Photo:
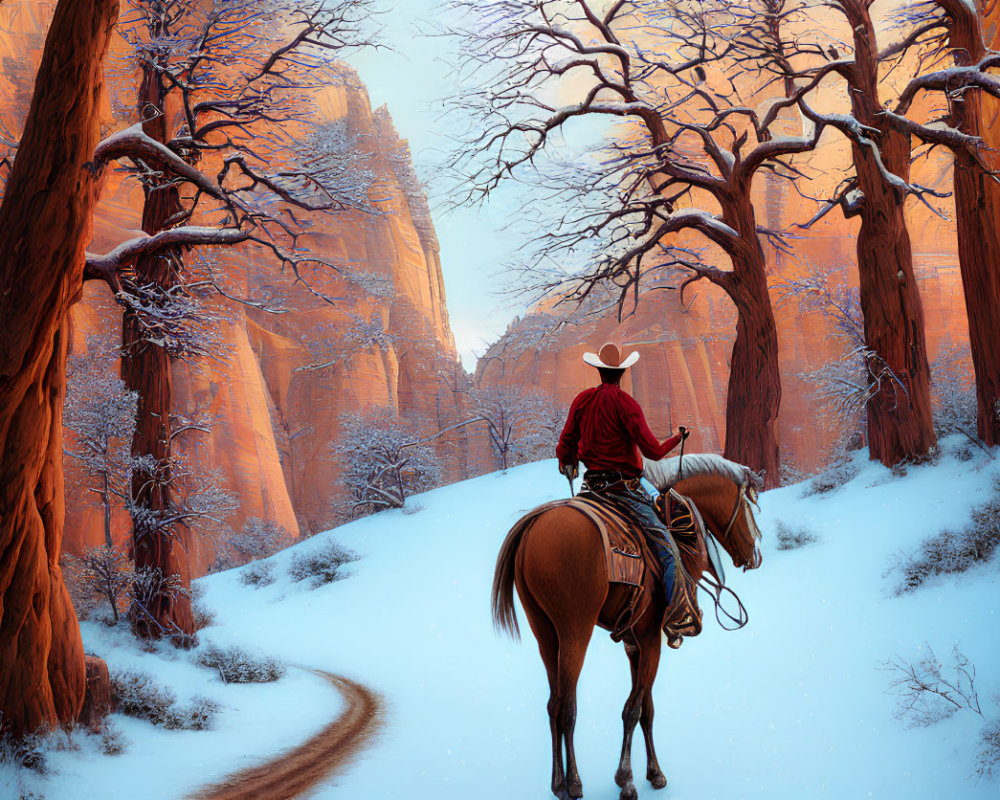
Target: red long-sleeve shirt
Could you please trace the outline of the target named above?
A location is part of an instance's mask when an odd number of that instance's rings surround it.
[[[681,435],[677,434],[660,443],[648,427],[643,412],[637,401],[615,384],[603,383],[599,386],[583,391],[573,401],[556,450],[557,458],[561,464],[576,463],[579,459],[590,470],[617,470],[627,475],[637,477],[642,474],[643,465],[640,453],[653,460],[660,460],[681,441]]]

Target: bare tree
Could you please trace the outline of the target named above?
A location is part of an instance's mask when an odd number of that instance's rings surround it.
[[[131,560],[122,548],[107,544],[100,547],[86,547],[80,556],[67,555],[66,559],[68,567],[75,572],[77,580],[88,590],[100,596],[107,601],[111,611],[114,625],[119,622],[119,608],[135,579]]]
[[[422,437],[414,426],[399,419],[388,409],[376,409],[363,414],[352,413],[341,416],[341,434],[331,449],[333,457],[343,469],[343,481],[348,490],[347,511],[349,516],[358,516],[391,508],[403,508],[406,496],[435,487],[439,479],[440,467],[432,450],[426,445],[434,436]]]
[[[867,405],[869,451],[873,457],[890,466],[905,458],[924,458],[935,444],[922,306],[913,269],[911,245],[904,216],[904,203],[912,196],[924,201],[941,194],[914,182],[910,175],[914,138],[931,147],[945,146],[957,154],[956,159],[975,162],[984,177],[978,130],[963,131],[953,126],[958,112],[922,123],[908,116],[918,95],[927,90],[941,90],[953,101],[979,89],[997,96],[1000,83],[985,71],[997,62],[989,55],[973,63],[962,42],[976,15],[970,4],[956,0],[920,3],[904,8],[898,19],[903,28],[898,40],[881,48],[867,0],[825,0],[812,5],[831,22],[822,36],[817,33],[782,64],[786,80],[815,81],[835,77],[841,81],[852,113],[820,113],[803,96],[799,106],[809,119],[839,130],[851,143],[854,174],[844,180],[816,218],[838,205],[847,217],[859,216],[861,224],[857,245],[866,348],[873,355],[868,380],[871,390]],[[913,69],[914,63],[919,74],[897,89],[898,70]],[[925,72],[946,57],[954,57],[960,66]],[[947,48],[945,40],[950,31],[958,36]]]
[[[98,337],[90,337],[82,355],[70,356],[67,367],[67,394],[63,414],[63,424],[71,433],[67,443],[66,453],[77,461],[84,477],[87,493],[97,495],[103,513],[105,546],[112,548],[112,511],[117,498],[125,496],[131,473],[131,439],[134,431],[138,398],[136,393],[127,389],[123,381],[114,375],[117,358],[117,349],[110,351],[102,348],[103,343]]]
[[[460,425],[484,424],[496,468],[506,470],[511,466],[552,457],[564,421],[553,397],[543,392],[510,385],[493,385],[476,388],[452,387],[452,391],[465,397],[472,417]]]
[[[781,395],[775,324],[766,285],[764,237],[781,249],[781,237],[759,225],[751,199],[752,183],[762,170],[792,181],[800,175],[786,157],[813,149],[824,126],[815,124],[804,136],[787,133],[796,123],[789,110],[813,85],[748,78],[752,70],[765,76],[782,54],[783,4],[765,0],[758,2],[615,2],[603,13],[591,2],[521,2],[455,3],[472,22],[458,29],[469,42],[465,55],[472,87],[457,100],[478,106],[479,121],[455,167],[468,179],[467,200],[484,199],[509,175],[543,174],[546,203],[570,211],[561,215],[540,238],[536,260],[559,259],[561,269],[571,252],[580,266],[534,280],[533,285],[571,300],[587,297],[600,282],[617,288],[619,316],[629,296],[637,303],[641,289],[669,270],[688,274],[680,288],[703,278],[724,289],[738,311],[727,400],[726,456],[764,471],[772,482],[778,477],[777,416]],[[545,156],[574,121],[585,117],[622,121],[610,152],[546,173]],[[731,261],[731,270],[709,264],[698,252],[676,245],[677,237],[691,230]],[[552,102],[571,89],[577,102]]]
[[[309,94],[344,77],[334,60],[365,44],[369,0],[243,1],[205,4],[197,0],[133,0],[119,30],[131,47],[116,90],[119,112],[134,104],[126,126],[100,143],[93,156],[96,169],[119,161],[143,189],[142,236],[122,243],[107,254],[87,257],[87,276],[108,282],[123,308],[123,380],[140,396],[133,450],[136,459],[132,493],[136,567],[159,568],[165,576],[176,569],[170,532],[161,522],[178,518],[172,502],[171,359],[196,357],[204,351],[203,339],[188,332],[205,311],[197,296],[207,288],[254,306],[262,303],[234,295],[215,272],[193,277],[184,252],[194,246],[252,245],[261,248],[317,295],[308,282],[308,270],[337,267],[302,248],[303,218],[310,213],[368,209],[371,177],[343,124],[318,122]],[[193,617],[185,593],[175,593],[132,621],[138,634],[155,637],[163,630],[193,632]],[[128,83],[136,73],[140,78],[137,88]]]
[[[901,21],[926,40],[927,56],[938,68],[919,74],[906,86],[896,113],[907,114],[909,99],[930,92],[946,105],[937,118],[929,121],[931,129],[953,129],[965,137],[928,138],[923,128],[911,128],[906,119],[898,121],[903,130],[910,130],[929,145],[944,144],[954,153],[955,222],[957,227],[960,265],[969,326],[971,357],[975,369],[978,437],[988,445],[1000,444],[1000,414],[995,413],[1000,401],[1000,319],[994,311],[1000,295],[1000,230],[1000,188],[995,178],[997,160],[994,152],[1000,142],[992,126],[993,114],[985,94],[996,96],[995,77],[984,73],[986,69],[1000,65],[1000,58],[990,45],[988,16],[997,12],[983,4],[952,0],[926,0],[910,5]]]
[[[863,321],[858,290],[836,281],[831,273],[823,271],[818,265],[807,263],[804,277],[783,280],[775,284],[780,296],[779,305],[795,301],[800,314],[818,313],[827,318],[833,326],[833,335],[841,342],[842,350],[838,358],[815,369],[797,376],[816,386],[813,395],[829,425],[839,432],[833,456],[838,457],[849,448],[863,444],[866,425],[866,404],[872,390],[878,387],[878,381],[869,381],[872,355],[865,345]]]

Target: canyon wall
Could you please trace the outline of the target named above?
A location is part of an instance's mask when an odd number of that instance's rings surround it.
[[[413,170],[407,143],[398,136],[387,109],[372,110],[365,87],[349,68],[342,68],[337,83],[316,99],[324,124],[343,125],[344,139],[370,177],[371,210],[312,216],[301,243],[322,263],[303,268],[300,276],[278,271],[268,254],[250,246],[205,254],[232,294],[269,302],[278,314],[214,298],[205,302],[216,317],[214,356],[191,363],[175,361],[172,375],[179,419],[209,421],[209,430],[183,433],[177,448],[202,468],[213,469],[239,504],[217,535],[240,531],[251,517],[271,522],[284,529],[286,541],[330,527],[343,519],[341,468],[333,451],[343,414],[385,407],[430,432],[454,423],[466,412],[461,398],[451,390],[468,380],[460,366],[448,320],[438,246],[425,195]],[[135,186],[110,177],[96,218],[93,252],[104,252],[136,231],[143,194]],[[113,344],[120,339],[120,314],[106,287],[89,284],[73,315],[73,337],[79,351],[92,336]],[[92,499],[82,494],[70,503],[65,546],[71,553],[103,541],[102,516]],[[459,430],[434,440],[446,482],[468,477],[469,431]],[[217,541],[200,534],[183,534],[192,576],[203,574],[217,557]],[[130,523],[124,512],[115,512],[116,537],[127,537]]]

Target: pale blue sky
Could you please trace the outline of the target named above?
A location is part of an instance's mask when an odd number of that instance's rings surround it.
[[[351,59],[368,88],[374,108],[386,103],[400,136],[409,140],[418,176],[427,184],[433,199],[436,155],[448,144],[442,137],[442,99],[449,94],[447,63],[456,59],[446,38],[419,36],[420,20],[431,20],[443,5],[437,0],[403,0],[393,3],[386,1],[381,22],[385,28],[384,38],[394,50],[369,51]],[[506,229],[511,210],[520,206],[516,191],[503,191],[488,207],[445,212],[438,204],[431,209],[440,244],[448,308],[457,347],[467,370],[475,369],[475,353],[482,354],[486,342],[495,340],[520,309],[508,298],[497,295],[503,280],[499,273],[518,245],[520,236]]]

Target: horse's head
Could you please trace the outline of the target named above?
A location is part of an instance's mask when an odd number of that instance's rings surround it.
[[[752,504],[756,503],[757,492],[764,487],[761,477],[747,467],[713,455],[696,454],[684,457],[682,465],[677,458],[645,463],[645,476],[661,491],[671,487],[694,501],[707,526],[738,567],[753,569],[761,565],[761,556],[758,544],[761,534],[753,515]]]

